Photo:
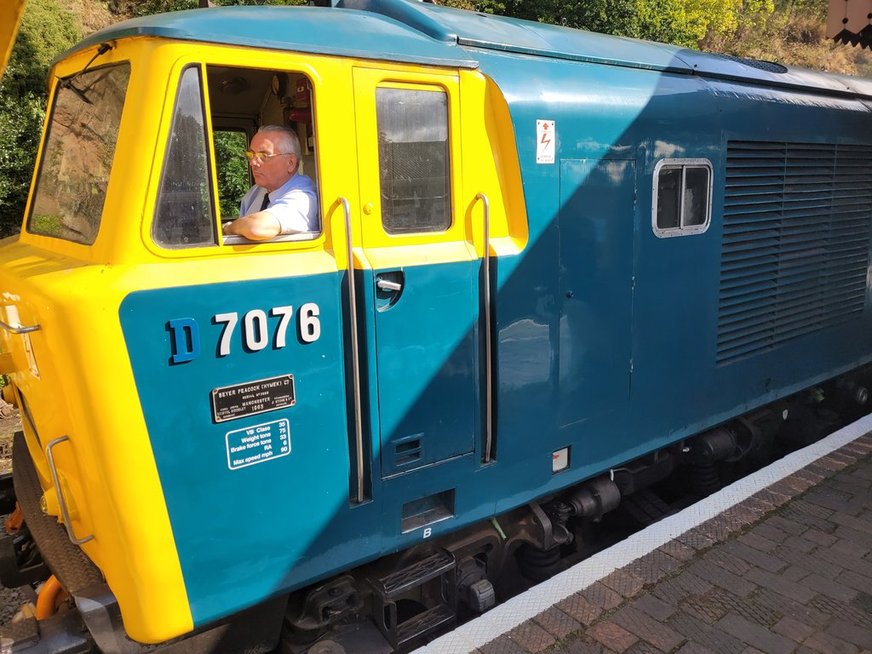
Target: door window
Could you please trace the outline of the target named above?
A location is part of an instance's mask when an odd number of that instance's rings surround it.
[[[399,234],[446,231],[451,224],[448,129],[448,105],[446,93],[442,91],[395,88],[377,88],[376,103],[381,207],[383,227],[388,234]]]

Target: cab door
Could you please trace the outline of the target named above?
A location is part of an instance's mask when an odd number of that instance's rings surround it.
[[[372,273],[365,283],[373,285],[365,301],[373,320],[374,332],[369,361],[377,395],[370,403],[378,413],[381,477],[389,477],[474,452],[481,411],[478,398],[478,261],[465,220],[461,185],[460,150],[459,89],[457,75],[422,74],[359,68],[354,71],[355,105],[362,218],[362,245]]]

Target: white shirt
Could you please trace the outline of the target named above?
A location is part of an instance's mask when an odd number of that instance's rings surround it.
[[[280,234],[291,234],[303,232],[320,232],[320,218],[318,209],[317,192],[314,182],[305,175],[295,174],[292,178],[269,195],[269,202],[264,211],[275,217],[280,224]],[[266,190],[255,184],[242,199],[240,207],[240,216],[259,212]]]

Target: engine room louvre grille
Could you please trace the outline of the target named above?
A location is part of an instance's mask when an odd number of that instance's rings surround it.
[[[728,143],[718,319],[717,362],[721,366],[770,349],[795,338],[858,318],[864,307],[872,225],[872,145],[845,145],[732,141]]]

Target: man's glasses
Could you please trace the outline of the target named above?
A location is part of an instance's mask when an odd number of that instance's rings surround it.
[[[275,157],[288,155],[293,153],[281,153],[271,154],[263,152],[257,152],[250,150],[246,150],[244,153],[249,162],[254,161],[258,163],[262,163],[266,160],[271,159]]]

